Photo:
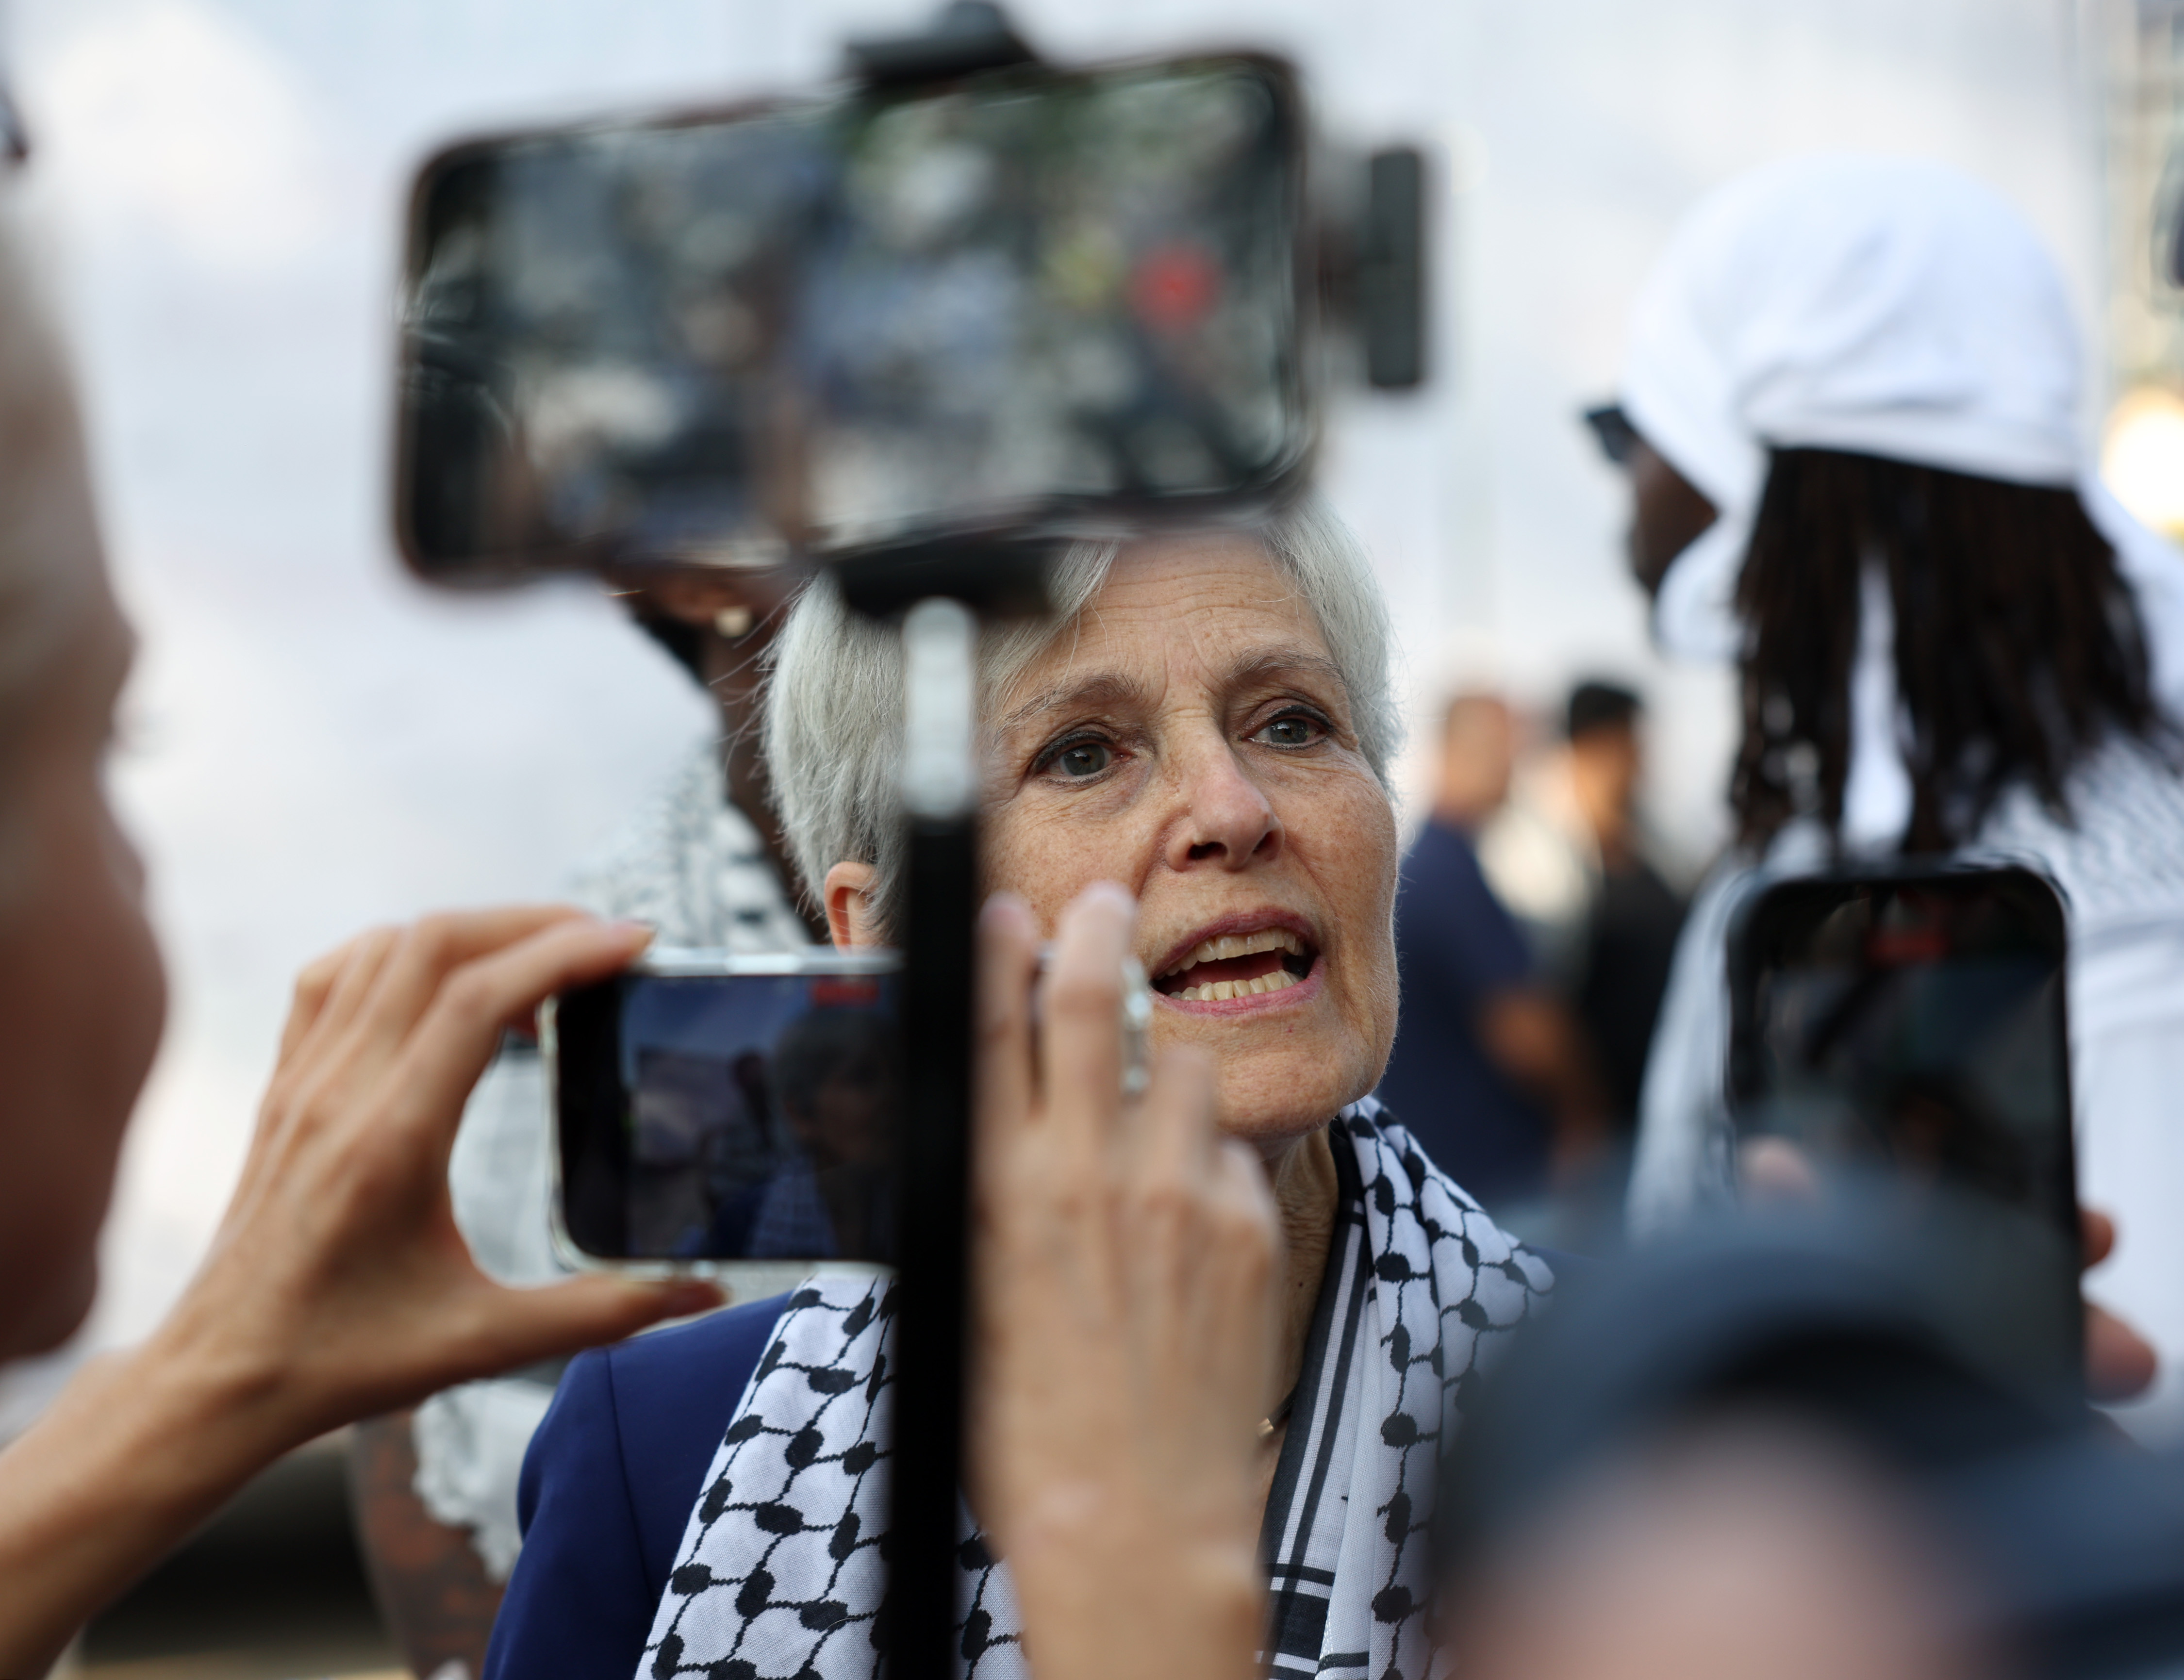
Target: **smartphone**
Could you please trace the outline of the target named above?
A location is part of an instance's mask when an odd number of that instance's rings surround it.
[[[1313,437],[1303,337],[1317,303],[1304,258],[1304,115],[1293,72],[1277,59],[1236,53],[1067,71],[1032,65],[944,84],[496,136],[449,147],[424,165],[412,198],[404,297],[397,535],[411,568],[440,583],[483,583],[559,569],[677,565],[758,566],[1056,521],[1069,526],[1279,496],[1302,472]]]
[[[581,1266],[632,1262],[717,1274],[739,1299],[778,1291],[816,1271],[875,1271],[894,1260],[903,1108],[897,1013],[900,956],[889,951],[820,951],[762,956],[660,950],[623,975],[549,999],[540,1024],[557,1141],[556,1238],[566,1258]]]
[[[1853,1184],[1930,1234],[1934,1284],[1988,1366],[2042,1393],[2075,1392],[2082,1374],[2082,1325],[2065,987],[2066,912],[2055,886],[2027,868],[1914,868],[1777,882],[1746,904],[1730,940],[1731,1032],[1730,1092],[1741,1164],[1749,1177],[1764,1150],[1825,1193]]]

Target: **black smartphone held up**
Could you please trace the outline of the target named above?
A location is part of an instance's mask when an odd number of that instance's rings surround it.
[[[762,566],[988,531],[1218,505],[1284,492],[1306,462],[1315,428],[1304,362],[1317,295],[1305,270],[1303,107],[1289,68],[1248,53],[1067,71],[1029,65],[942,84],[493,136],[448,147],[423,168],[413,198],[404,282],[397,524],[404,555],[429,581],[479,584],[559,569],[664,565]]]
[[[1742,1167],[1752,1176],[1763,1149],[1822,1188],[1856,1180],[1926,1227],[1935,1287],[1989,1366],[2043,1395],[2074,1395],[2082,1388],[2082,1318],[2065,992],[2066,912],[2055,887],[2026,868],[1932,868],[1779,881],[1747,904],[1730,944],[1732,1021],[1730,1087]]]
[[[900,959],[894,952],[816,952],[756,957],[660,950],[627,973],[550,999],[541,1027],[558,1138],[557,1237],[571,1261],[682,1266],[718,1276],[741,1299],[785,1288],[817,1271],[870,1271],[894,1263],[903,1109],[897,1013]]]

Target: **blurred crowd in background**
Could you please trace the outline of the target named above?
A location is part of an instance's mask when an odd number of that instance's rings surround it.
[[[1645,700],[1632,687],[1587,677],[1552,712],[1525,711],[1497,693],[1468,689],[1450,699],[1440,720],[1438,776],[1422,831],[1407,859],[1397,926],[1407,1015],[1380,1093],[1399,1115],[1415,1115],[1429,1150],[1518,1231],[1548,1245],[1593,1253],[1617,1239],[1647,1057],[1693,877],[1651,826],[1641,803],[1648,755]],[[1442,1110],[1432,1093],[1463,1090],[1466,1124],[1436,1121]]]

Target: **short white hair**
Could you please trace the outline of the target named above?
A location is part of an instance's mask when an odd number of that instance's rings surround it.
[[[904,676],[899,632],[849,610],[827,578],[809,585],[792,608],[772,649],[766,731],[774,801],[808,900],[819,904],[827,870],[843,861],[869,864],[876,875],[868,898],[882,930],[896,926],[905,844],[900,802]],[[1344,685],[1361,751],[1384,790],[1402,731],[1392,691],[1390,624],[1384,599],[1364,552],[1352,533],[1315,498],[1306,497],[1250,530],[1313,616]],[[1050,585],[1050,615],[989,631],[980,639],[978,681],[981,710],[988,715],[1034,661],[1071,627],[1104,582],[1123,544],[1115,542],[1072,543],[1057,561]]]

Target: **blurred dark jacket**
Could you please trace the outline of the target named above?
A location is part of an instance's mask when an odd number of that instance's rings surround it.
[[[1490,1062],[1479,1041],[1476,1026],[1487,999],[1496,992],[1529,986],[1533,977],[1531,956],[1521,929],[1488,885],[1468,836],[1434,818],[1428,821],[1403,860],[1395,921],[1402,1007],[1397,1037],[1377,1093],[1441,1169],[1489,1208],[1539,1194],[1546,1184],[1551,1133],[1546,1116]]]

